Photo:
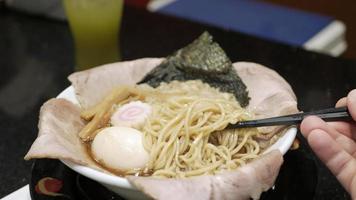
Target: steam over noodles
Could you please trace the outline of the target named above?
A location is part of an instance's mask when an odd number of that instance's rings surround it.
[[[257,129],[244,129],[224,130],[229,123],[235,123],[239,121],[253,118],[253,116],[240,106],[233,94],[220,92],[219,90],[197,80],[183,82],[173,81],[169,83],[162,83],[157,89],[144,84],[131,89],[130,95],[110,107],[111,111],[119,108],[130,102],[139,100],[150,105],[152,109],[151,113],[147,118],[142,126],[138,128],[143,134],[143,139],[142,143],[145,149],[149,154],[149,160],[145,168],[126,170],[125,175],[131,174],[150,175],[158,177],[177,178],[196,176],[206,174],[215,174],[225,170],[233,170],[258,156],[261,150],[258,142],[254,140],[253,136],[259,134]],[[109,121],[104,126],[111,126]]]

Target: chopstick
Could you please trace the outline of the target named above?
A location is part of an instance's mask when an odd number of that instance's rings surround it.
[[[324,120],[325,121],[351,121],[353,120],[347,108],[348,107],[341,107],[337,108],[331,108],[315,111],[308,112],[289,115],[282,116],[263,119],[256,120],[242,121],[238,122],[235,124],[228,124],[227,129],[237,128],[258,127],[264,126],[287,125],[293,125],[300,124],[305,117],[312,115],[317,116]]]

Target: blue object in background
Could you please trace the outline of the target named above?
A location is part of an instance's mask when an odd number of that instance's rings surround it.
[[[301,46],[334,20],[330,17],[324,16],[312,13],[306,12],[255,0],[178,0],[158,9],[157,12],[176,16],[223,28],[241,32],[276,41],[287,43],[292,45]]]

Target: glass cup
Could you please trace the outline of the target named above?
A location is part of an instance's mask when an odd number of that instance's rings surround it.
[[[63,0],[63,2],[74,41],[75,48],[76,70],[81,70],[107,63],[119,61],[120,60],[119,39],[119,33],[123,9],[123,0]]]

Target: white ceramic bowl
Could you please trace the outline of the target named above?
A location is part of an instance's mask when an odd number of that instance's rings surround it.
[[[82,175],[98,182],[110,190],[127,199],[149,199],[144,194],[129,183],[127,179],[120,177],[106,174],[97,170],[84,166],[76,164],[72,162],[65,160],[61,160],[63,163],[73,170]],[[297,132],[297,128],[291,127],[286,132],[283,137],[279,138],[279,140],[267,149],[265,153],[275,149],[279,149],[284,155],[288,151],[294,140]],[[76,104],[79,104],[75,96],[74,87],[70,86],[57,96],[57,98],[64,98]]]

